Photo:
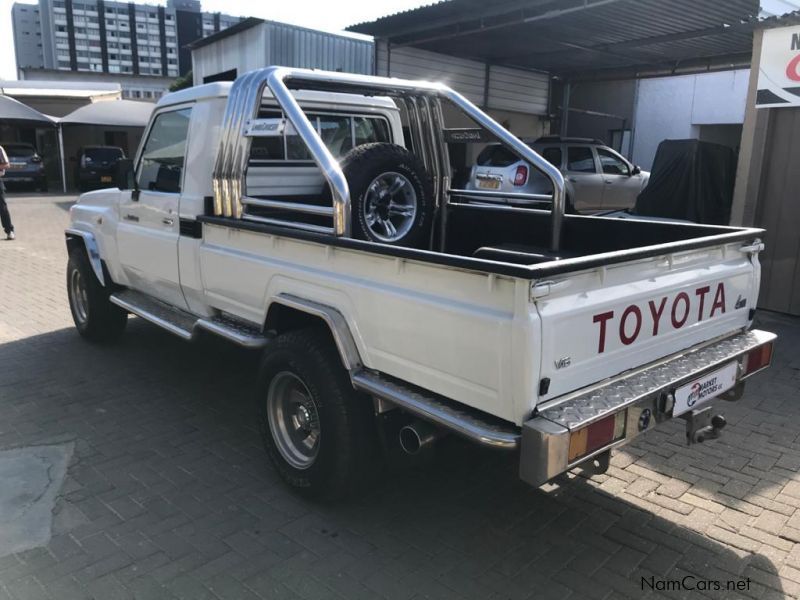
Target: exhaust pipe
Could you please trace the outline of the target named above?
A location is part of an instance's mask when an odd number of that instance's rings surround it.
[[[402,427],[399,432],[399,442],[402,449],[409,455],[415,455],[431,447],[435,441],[441,437],[442,432],[431,424],[425,421],[417,420]]]

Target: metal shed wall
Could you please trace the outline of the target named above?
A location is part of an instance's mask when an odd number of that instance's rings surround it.
[[[317,68],[325,70],[365,74],[373,74],[373,45],[371,41],[345,37],[324,32],[294,27],[288,24],[267,22],[265,26],[267,39],[269,64],[299,67]]]
[[[352,38],[280,23],[266,21],[248,29],[226,36],[222,36],[214,42],[194,48],[192,52],[193,80],[195,85],[201,84],[206,77],[234,69],[240,74],[256,68],[273,65],[321,69],[364,74],[371,74],[373,70],[373,45],[371,41]]]
[[[193,83],[198,86],[204,82],[203,78],[234,69],[240,74],[256,68],[266,66],[267,52],[267,43],[263,24],[229,36],[224,37],[213,43],[192,50]]]
[[[540,115],[547,114],[549,90],[549,78],[548,74],[491,65],[489,69],[488,89],[486,85],[487,66],[483,63],[410,47],[388,47],[386,40],[377,40],[377,74],[403,78],[443,81],[475,103],[493,109]],[[484,96],[488,90],[488,99]]]

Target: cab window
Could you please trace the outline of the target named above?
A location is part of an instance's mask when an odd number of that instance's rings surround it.
[[[567,150],[567,170],[575,172],[596,173],[596,169],[592,149],[586,146],[570,146]]]
[[[390,130],[388,121],[382,117],[316,113],[307,113],[308,118],[333,156],[339,159],[356,146],[376,142],[391,142]],[[292,128],[288,126],[290,133],[282,136],[256,137],[252,138],[250,159],[257,161],[312,161],[311,155],[300,136],[294,133]],[[259,118],[282,118],[282,112],[273,110],[262,110],[259,114]]]
[[[597,150],[602,168],[604,174],[630,176],[630,170],[628,166],[621,158],[602,148],[598,148]]]
[[[189,108],[161,113],[157,115],[152,125],[143,150],[138,171],[138,189],[171,193],[179,193],[181,189],[186,144],[191,112]]]

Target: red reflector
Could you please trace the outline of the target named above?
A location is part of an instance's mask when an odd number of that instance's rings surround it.
[[[528,175],[528,170],[527,166],[519,165],[516,169],[514,180],[514,186],[520,186],[524,185],[527,181]]]
[[[589,453],[613,441],[615,425],[615,415],[612,414],[588,426],[587,447],[586,451]]]
[[[773,343],[767,343],[749,352],[746,357],[745,364],[745,370],[744,374],[747,375],[759,370],[769,365],[771,361],[773,347]]]

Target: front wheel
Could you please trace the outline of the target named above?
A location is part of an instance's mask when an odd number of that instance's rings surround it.
[[[67,289],[70,308],[76,328],[81,336],[93,342],[105,342],[112,341],[120,337],[126,327],[128,315],[124,310],[110,302],[108,290],[100,284],[93,271],[83,248],[77,247],[70,251],[67,269]]]
[[[292,487],[311,496],[334,499],[352,492],[363,482],[368,473],[374,434],[374,421],[369,400],[354,391],[328,332],[323,329],[307,329],[283,334],[271,342],[265,353],[259,375],[256,396],[261,430],[266,452],[281,478]]]

